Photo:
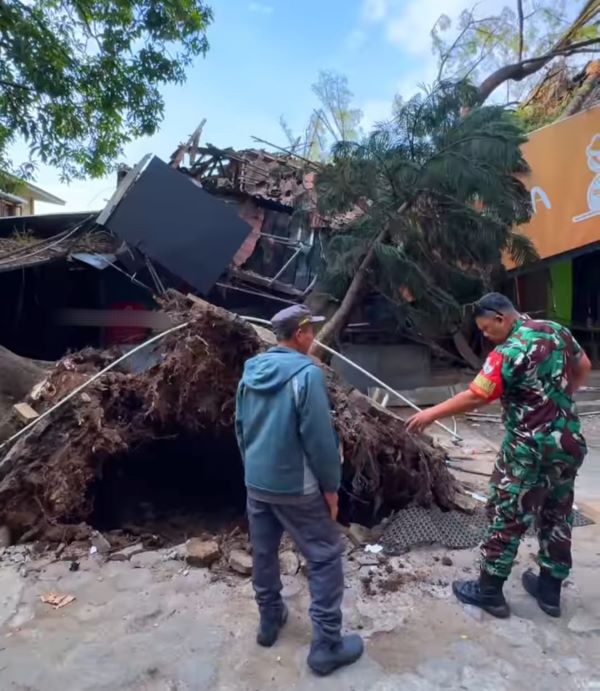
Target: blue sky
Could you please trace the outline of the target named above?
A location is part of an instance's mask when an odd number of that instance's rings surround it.
[[[214,10],[214,22],[207,32],[211,46],[205,58],[198,59],[188,72],[188,80],[184,85],[165,89],[165,118],[156,136],[130,143],[122,160],[132,165],[150,151],[165,160],[205,117],[203,140],[221,147],[232,146],[238,148],[252,146],[252,134],[283,145],[286,141],[278,123],[283,113],[294,131],[300,131],[316,103],[310,88],[320,70],[335,70],[347,76],[358,107],[364,109],[364,127],[388,116],[395,93],[411,96],[421,83],[431,81],[436,70],[429,32],[442,12],[454,17],[463,9],[473,5],[467,0],[274,0],[207,0]],[[40,167],[36,179],[37,184],[67,201],[66,210],[101,209],[114,190],[114,176],[101,180],[75,181],[69,185],[61,184],[56,170]],[[38,204],[37,212],[57,212],[61,207]]]

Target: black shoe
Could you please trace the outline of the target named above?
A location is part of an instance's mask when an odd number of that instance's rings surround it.
[[[281,629],[287,621],[288,617],[288,608],[284,603],[280,616],[276,619],[264,617],[261,615],[259,627],[257,634],[257,643],[263,647],[272,647],[277,640]]]
[[[339,668],[352,664],[358,660],[363,654],[364,646],[362,639],[359,635],[353,634],[351,635],[343,636],[340,641],[332,645],[323,643],[312,646],[308,658],[308,665],[313,671],[320,676],[325,676],[330,674]]]
[[[455,581],[452,586],[455,596],[463,603],[478,607],[498,618],[506,618],[510,616],[510,610],[502,591],[504,580],[498,577],[492,576],[482,571],[479,580],[463,581]]]
[[[529,570],[522,574],[522,583],[526,591],[537,600],[539,607],[547,614],[552,617],[557,618],[561,616],[560,599],[562,583],[559,579],[553,578],[547,570],[541,568],[539,576]]]

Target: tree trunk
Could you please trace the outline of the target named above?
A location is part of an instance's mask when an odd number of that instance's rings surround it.
[[[374,260],[376,244],[384,241],[388,232],[387,226],[374,240],[362,261],[344,297],[337,310],[318,333],[318,340],[325,345],[329,345],[337,339],[347,324],[353,311],[363,296],[367,287],[368,275]],[[322,359],[324,354],[323,349],[319,348],[318,344],[314,344],[311,351],[312,354]],[[409,208],[409,202],[405,201],[396,212],[399,217]]]
[[[318,340],[327,346],[336,340],[347,324],[352,313],[362,297],[367,287],[368,273],[374,260],[376,243],[384,240],[387,233],[387,227],[374,240],[362,261],[340,305],[332,317],[319,332]],[[312,349],[312,354],[321,357],[324,351],[315,343]]]
[[[45,378],[48,370],[44,367],[44,363],[40,363],[17,355],[0,345],[0,441],[16,429],[12,409],[15,404],[23,401],[29,394],[34,386]]]
[[[536,73],[557,57],[561,56],[565,57],[581,52],[588,52],[587,49],[596,48],[600,40],[596,38],[574,41],[575,36],[600,13],[600,3],[596,0],[588,0],[575,19],[547,54],[527,60],[522,60],[521,55],[518,62],[501,67],[484,80],[479,87],[479,103],[484,103],[487,99],[496,89],[507,81],[520,81]],[[520,30],[521,36],[523,29],[523,19],[520,15]],[[522,45],[520,44],[518,53],[522,53]],[[519,11],[523,10],[519,1]]]
[[[482,105],[496,89],[507,81],[521,81],[539,71],[553,59],[555,55],[550,55],[542,57],[538,60],[525,63],[516,63],[504,66],[495,71],[483,81],[479,87],[479,101]]]

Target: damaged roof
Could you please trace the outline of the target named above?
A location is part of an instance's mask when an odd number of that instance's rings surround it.
[[[18,269],[30,268],[38,265],[66,259],[76,252],[90,252],[96,254],[115,252],[115,240],[105,232],[77,227],[70,230],[63,231],[51,237],[41,238],[34,235],[16,234],[6,237],[0,237],[0,272],[12,271]]]
[[[235,150],[231,148],[222,149],[210,145],[196,149],[198,158],[189,168],[180,168],[181,172],[186,172],[201,183],[207,191],[245,195],[287,207],[293,208],[297,199],[307,191],[304,184],[305,172],[305,163],[289,155],[271,153],[258,149]]]
[[[600,102],[600,60],[592,60],[581,69],[574,70],[569,68],[565,61],[551,68],[524,101],[520,109],[528,118],[532,119],[534,128],[548,124],[560,118],[567,117],[588,109]]]

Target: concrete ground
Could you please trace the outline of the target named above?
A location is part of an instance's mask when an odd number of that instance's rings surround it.
[[[103,562],[97,555],[81,557],[79,571],[69,571],[70,561],[55,561],[53,555],[30,556],[21,548],[8,548],[0,564],[0,687],[1,691],[192,691],[215,690],[266,691],[274,689],[369,691],[436,689],[491,690],[600,689],[600,527],[599,523],[574,530],[574,570],[564,590],[564,617],[558,621],[548,618],[522,590],[518,577],[533,562],[534,540],[525,541],[506,592],[514,614],[502,622],[456,602],[451,593],[451,580],[475,576],[475,551],[454,552],[433,548],[415,550],[402,557],[385,559],[358,550],[346,558],[347,586],[344,608],[346,628],[362,632],[366,640],[366,654],[358,664],[327,679],[314,678],[305,665],[310,635],[307,584],[302,573],[284,578],[291,616],[278,644],[268,651],[255,645],[256,614],[249,579],[188,567],[165,551],[147,552],[126,561]],[[588,423],[591,452],[579,481],[584,505],[593,511],[599,500],[600,427]],[[467,439],[456,451],[472,467],[490,462],[481,460],[495,433],[460,423]],[[76,599],[60,610],[43,603],[39,597],[50,592],[74,595]]]

